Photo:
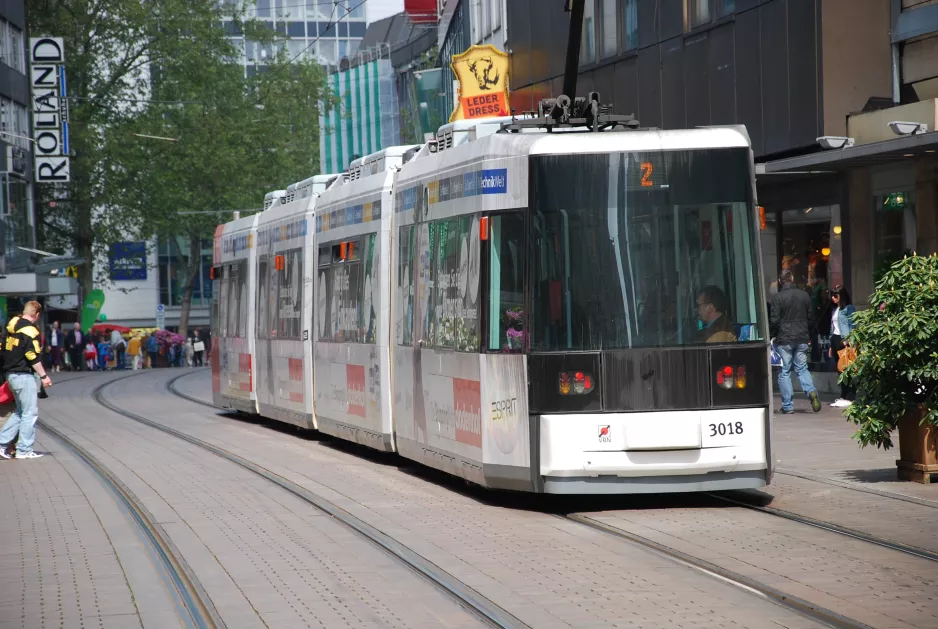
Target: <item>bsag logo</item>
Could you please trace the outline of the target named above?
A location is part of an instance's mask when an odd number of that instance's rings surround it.
[[[611,443],[611,430],[610,425],[602,425],[598,427],[598,437],[599,443]]]
[[[507,192],[507,169],[492,169],[481,171],[481,184],[482,194],[497,194]]]

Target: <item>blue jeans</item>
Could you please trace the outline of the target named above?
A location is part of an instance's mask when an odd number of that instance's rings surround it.
[[[809,349],[809,344],[801,344],[797,345],[775,345],[782,359],[782,366],[778,378],[778,385],[782,400],[782,410],[793,410],[793,390],[791,372],[793,367],[802,388],[806,395],[816,392],[812,377],[807,366],[808,361],[807,356]]]
[[[15,398],[16,410],[10,417],[0,432],[0,444],[8,444],[19,434],[17,445],[17,455],[23,455],[31,452],[35,437],[35,424],[38,419],[38,395],[39,385],[33,373],[11,373],[7,375],[7,380]]]

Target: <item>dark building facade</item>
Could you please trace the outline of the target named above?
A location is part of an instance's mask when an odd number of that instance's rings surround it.
[[[598,91],[604,101],[614,103],[616,113],[635,114],[644,127],[677,128],[722,124],[746,124],[758,159],[817,149],[816,138],[823,135],[844,135],[847,114],[861,109],[871,96],[891,96],[891,63],[889,37],[890,8],[888,0],[587,0],[580,64],[578,92]],[[518,111],[533,109],[540,98],[560,94],[570,16],[558,6],[549,11],[544,0],[513,0],[507,3],[508,43],[511,53],[512,106]]]
[[[33,255],[18,247],[35,247],[35,227],[32,190],[33,170],[30,119],[30,99],[27,72],[28,60],[24,2],[20,0],[0,0],[0,276],[6,275],[5,279],[0,279],[0,294],[13,294],[25,290],[35,289],[35,275],[23,272],[29,269]]]
[[[821,334],[814,346],[814,370],[834,370],[825,356],[825,339],[830,327],[830,288],[845,284],[860,307],[866,306],[877,274],[905,251],[934,252],[938,247],[938,4],[935,0],[586,0],[577,95],[595,91],[620,114],[635,114],[643,127],[674,128],[743,123],[751,138],[756,160],[766,298],[777,292],[778,271],[791,269],[799,286],[811,293]],[[517,112],[534,110],[539,99],[561,94],[570,14],[563,11],[563,3],[538,0],[507,1],[507,47],[511,55],[511,106]],[[928,132],[902,136],[887,123],[894,120],[920,122]],[[843,148],[825,150],[817,140],[823,136],[851,137]]]

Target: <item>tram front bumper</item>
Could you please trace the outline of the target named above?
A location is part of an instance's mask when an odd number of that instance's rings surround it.
[[[625,479],[637,479],[642,477],[695,476],[720,473],[763,478],[759,487],[766,483],[768,410],[762,407],[716,410],[554,415],[539,416],[540,452],[540,474],[546,480],[559,479],[615,477]]]

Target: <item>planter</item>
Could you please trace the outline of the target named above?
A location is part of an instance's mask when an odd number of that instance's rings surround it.
[[[928,424],[920,425],[924,412],[921,408],[913,408],[898,422],[900,459],[896,461],[898,475],[899,479],[927,484],[931,482],[931,474],[938,474],[938,427]]]

